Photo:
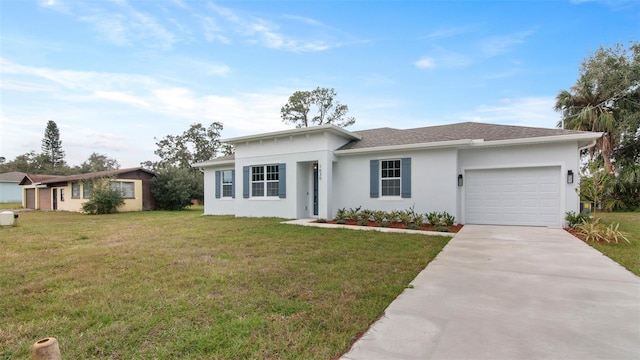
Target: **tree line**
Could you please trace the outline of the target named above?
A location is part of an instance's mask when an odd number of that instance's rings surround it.
[[[204,202],[204,182],[202,173],[190,165],[220,156],[233,154],[234,150],[231,146],[220,141],[223,124],[219,122],[214,122],[208,126],[198,123],[193,124],[180,135],[167,135],[160,139],[154,138],[156,147],[154,153],[161,160],[155,161],[146,160],[140,163],[141,167],[154,171],[157,175],[153,182],[152,191],[159,208],[172,210],[185,208],[190,205],[193,199]],[[78,166],[71,167],[66,162],[59,129],[55,121],[49,120],[46,125],[40,153],[32,150],[9,161],[0,156],[0,173],[16,171],[34,174],[69,175],[120,169],[120,165],[118,161],[103,154],[93,152],[87,160]],[[288,103],[280,110],[283,122],[301,127],[334,123],[339,126],[348,126],[354,123],[355,119],[346,117],[348,106],[336,101],[337,94],[333,88],[318,88],[311,91],[297,91],[290,97]],[[116,194],[103,184],[96,186],[94,200],[87,203],[89,213],[114,211],[121,202]],[[108,211],[99,208],[107,206]]]

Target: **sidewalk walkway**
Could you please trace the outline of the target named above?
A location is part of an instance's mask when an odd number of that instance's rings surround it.
[[[411,359],[640,359],[640,278],[561,229],[466,225],[433,261],[412,281],[414,289],[407,289],[386,309],[385,313],[341,359],[348,360]]]

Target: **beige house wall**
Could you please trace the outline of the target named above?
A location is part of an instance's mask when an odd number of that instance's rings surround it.
[[[57,189],[57,194],[58,198],[57,205],[57,210],[63,211],[82,212],[82,204],[89,200],[87,198],[83,198],[84,190],[84,182],[80,182],[80,198],[72,198],[72,187],[70,182],[65,186],[52,187],[51,189]],[[124,204],[117,209],[120,212],[143,211],[143,197],[142,180],[122,179],[115,179],[110,181],[125,182],[134,182],[134,198],[126,198]],[[64,202],[61,198],[61,190],[64,190]]]

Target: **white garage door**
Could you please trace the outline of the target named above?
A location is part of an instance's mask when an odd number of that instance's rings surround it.
[[[466,171],[464,180],[465,190],[465,219],[468,224],[521,225],[538,226],[561,226],[560,205],[560,167],[533,167],[531,168],[516,168]]]

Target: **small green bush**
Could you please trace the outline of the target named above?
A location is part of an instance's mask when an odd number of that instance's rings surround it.
[[[347,212],[345,208],[342,208],[337,210],[335,218],[337,224],[344,224],[346,219],[346,216]]]
[[[574,228],[584,222],[590,222],[591,218],[587,215],[583,213],[577,213],[573,211],[568,211],[570,212],[566,212],[565,219],[567,221],[569,229],[570,228]]]
[[[625,240],[628,244],[631,241],[625,236],[627,235],[619,230],[619,224],[611,224],[607,226],[601,223],[598,218],[594,221],[584,221],[573,228],[581,234],[586,242],[594,242],[619,243],[620,240]]]
[[[426,217],[429,223],[434,226],[453,226],[455,223],[455,216],[452,215],[445,211],[443,212],[437,212],[432,212],[426,213]]]
[[[82,204],[82,211],[89,214],[109,214],[117,212],[117,208],[124,204],[124,199],[120,190],[110,187],[110,179],[95,179],[92,183],[93,189],[91,199],[88,201]]]

